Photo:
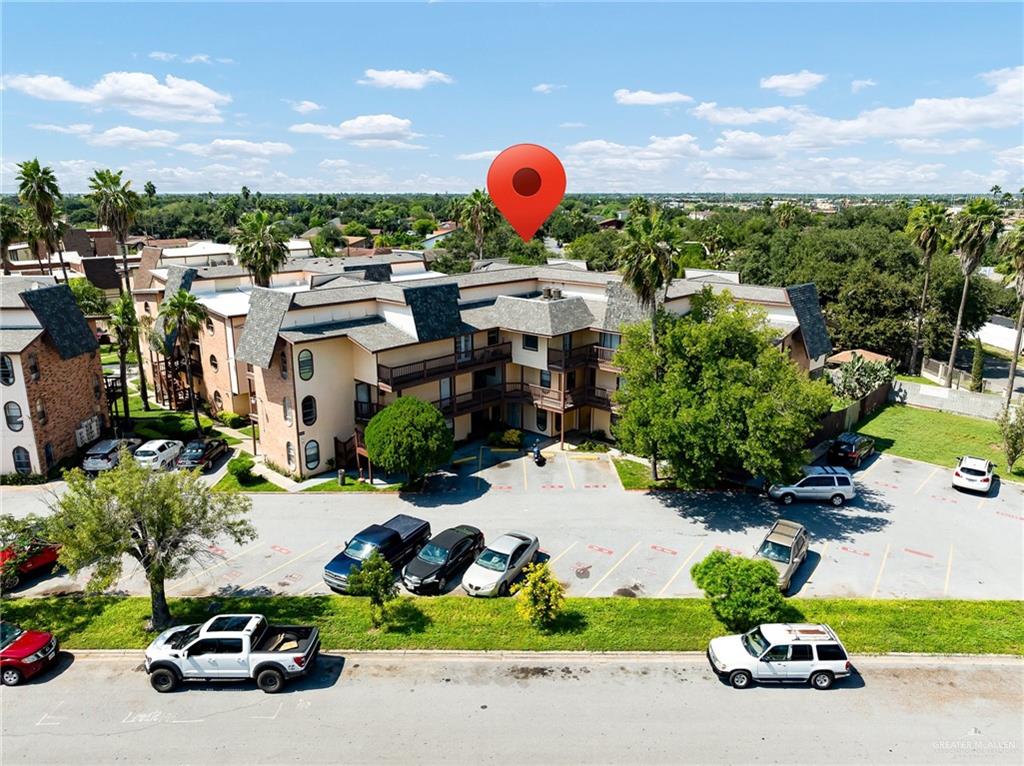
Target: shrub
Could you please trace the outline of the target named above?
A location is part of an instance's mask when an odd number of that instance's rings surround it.
[[[245,426],[248,422],[247,418],[237,413],[227,411],[223,411],[217,415],[217,419],[227,427],[237,429]]]
[[[45,483],[48,480],[46,475],[30,473],[31,474],[10,473],[0,475],[0,485],[33,485]]]
[[[348,583],[348,591],[351,595],[368,597],[370,602],[371,620],[373,627],[378,628],[383,625],[387,617],[386,604],[396,598],[398,590],[391,564],[376,550],[361,566],[351,572]]]
[[[553,574],[547,563],[532,563],[524,569],[525,579],[514,586],[512,592],[520,596],[516,601],[516,611],[535,626],[541,628],[549,627],[558,618],[564,603],[564,587]]]
[[[236,477],[240,484],[244,484],[252,479],[252,469],[255,464],[253,458],[247,454],[243,454],[230,460],[227,469],[230,474]]]
[[[490,432],[487,439],[488,446],[499,447],[520,448],[522,444],[522,432],[517,429],[508,429]]]
[[[745,631],[761,623],[777,621],[783,612],[785,603],[778,586],[778,573],[768,561],[748,559],[721,551],[714,551],[692,567],[691,574],[696,585],[703,590],[716,617],[730,630]]]
[[[1003,446],[1007,464],[1006,468],[1008,473],[1012,471],[1014,464],[1024,453],[1024,403],[1018,403],[1013,411],[1005,410],[999,419],[998,423],[1003,442]]]
[[[603,453],[607,452],[611,449],[607,444],[590,439],[586,439],[578,444],[576,448],[577,451],[588,452],[596,452]]]

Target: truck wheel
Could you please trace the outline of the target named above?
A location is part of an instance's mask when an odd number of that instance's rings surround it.
[[[738,671],[734,671],[729,677],[730,684],[737,689],[742,689],[747,688],[751,685],[752,679],[751,675],[748,671],[740,670]]]
[[[810,680],[811,684],[815,689],[826,690],[832,686],[835,677],[829,671],[819,671],[811,675]]]
[[[166,668],[157,668],[150,674],[150,682],[153,689],[160,693],[167,693],[172,691],[178,686],[178,679],[174,672]]]
[[[842,505],[845,499],[842,494],[837,493],[831,497],[831,502],[833,506],[838,507]]]
[[[264,669],[259,672],[256,678],[256,682],[259,688],[266,693],[271,694],[279,692],[284,687],[284,679],[282,673],[275,669]]]
[[[784,493],[780,498],[780,502],[784,505],[791,505],[794,501],[795,498],[793,494],[789,493]]]

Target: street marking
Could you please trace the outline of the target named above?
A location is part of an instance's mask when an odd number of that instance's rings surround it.
[[[200,723],[205,721],[205,719],[175,719],[169,723],[176,724],[183,724]]]
[[[583,455],[577,455],[570,453],[566,456],[573,460],[586,460],[597,461],[601,459],[601,458],[595,455],[591,455],[587,454]]]
[[[328,540],[323,542],[301,554],[289,560],[269,571],[262,574],[256,578],[238,587],[240,591],[247,588],[274,573],[288,566],[298,560],[301,559],[328,544]]]
[[[547,563],[552,566],[555,562],[561,558],[573,548],[577,543],[575,540],[574,542],[554,558],[549,558]]]
[[[943,594],[945,597],[948,593],[950,580],[953,555],[953,545],[950,543],[944,586]]]
[[[639,546],[640,542],[638,541],[620,559],[608,570],[603,577],[599,579],[585,595],[589,596],[608,576],[614,572],[631,553]]]
[[[845,552],[855,555],[866,557],[870,557],[871,554],[868,552],[862,551],[845,546],[841,546],[840,549]]]
[[[664,553],[674,556],[679,552],[673,549],[664,547],[657,545],[652,544],[650,547],[653,550]]]
[[[943,496],[937,495],[932,495],[931,498],[939,502],[953,504],[958,504],[959,501],[957,499],[949,498]]]
[[[50,713],[44,713],[35,725],[36,726],[59,726],[64,719],[64,716],[55,716]],[[53,709],[54,714],[61,706],[63,706],[66,701],[61,700]]]
[[[703,541],[698,544],[682,563],[670,579],[658,593],[657,596],[662,596],[672,584],[683,570],[704,544]]]
[[[524,457],[521,461],[523,471],[524,487],[524,491],[528,490],[528,481],[526,460]]]
[[[272,545],[270,550],[280,553],[284,555],[288,555],[291,553],[291,549],[283,546],[276,545]]]
[[[555,484],[547,483],[541,485],[541,489],[550,490],[559,490],[564,489],[564,484]]]
[[[565,463],[570,480],[571,485],[573,489],[576,489],[576,485],[573,473],[571,466],[571,460],[567,459],[566,458]]]
[[[497,490],[506,491],[512,491],[512,485],[493,485],[493,489]]]
[[[932,554],[908,548],[902,549],[907,553],[918,556],[932,559],[936,558]]]
[[[171,585],[170,588],[180,587],[187,583],[197,579],[204,574],[216,568],[228,563],[249,551],[261,545],[261,542],[256,542],[233,555],[218,562],[202,570],[179,583]]]
[[[742,550],[732,548],[719,545],[715,545],[715,550],[727,552],[733,555],[741,556],[743,554]]]
[[[890,544],[887,543],[871,595],[871,598],[875,598],[878,591],[890,549]]]
[[[312,591],[321,586],[327,587],[325,583],[321,580],[312,585],[308,588],[300,592],[298,595],[303,596],[308,595]],[[329,595],[327,594],[320,594],[323,595]]]
[[[587,548],[596,552],[608,555],[613,555],[614,551],[611,549],[591,544]]]
[[[225,549],[218,546],[213,545],[209,545],[207,549],[212,555],[217,556],[224,556],[226,552]]]
[[[880,454],[868,467],[861,472],[859,477],[862,481],[870,473],[874,470],[876,466],[883,462],[883,458]]]
[[[932,471],[921,483],[915,491],[913,495],[917,495],[938,472],[940,469],[939,467],[935,467]]]
[[[1005,517],[1015,519],[1020,521],[1024,521],[1024,516],[1021,516],[1001,511],[996,511],[996,515],[1004,516]]]

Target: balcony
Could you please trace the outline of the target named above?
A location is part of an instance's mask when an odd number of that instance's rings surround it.
[[[586,345],[566,350],[548,347],[548,368],[552,370],[559,371],[581,367],[587,365],[591,357],[591,351],[595,344],[586,344]]]
[[[378,385],[381,390],[389,392],[469,371],[511,361],[511,342],[504,342],[460,353],[455,353],[396,366],[378,364]]]
[[[599,346],[597,344],[589,346],[590,354],[588,363],[601,369],[613,372],[619,372],[620,368],[614,364],[613,359],[619,349]]]
[[[383,409],[385,405],[375,402],[354,401],[355,417],[356,421],[365,422],[370,420],[378,412]]]
[[[436,407],[447,417],[453,417],[487,408],[501,403],[505,397],[504,385],[496,385],[477,389],[433,402]]]

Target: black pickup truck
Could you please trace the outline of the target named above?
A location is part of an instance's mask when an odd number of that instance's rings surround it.
[[[382,524],[371,525],[360,532],[347,542],[345,549],[325,565],[323,573],[324,581],[331,590],[342,593],[347,591],[349,574],[375,552],[379,552],[392,566],[396,573],[414,556],[431,537],[431,529],[428,522],[408,515],[399,514]]]

